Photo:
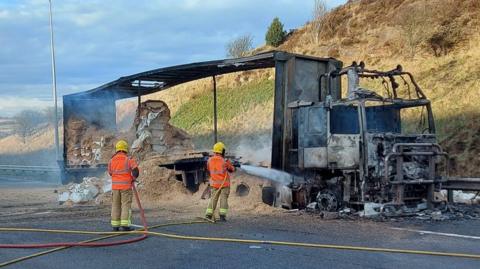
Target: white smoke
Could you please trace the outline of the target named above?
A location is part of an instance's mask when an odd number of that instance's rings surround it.
[[[242,157],[241,161],[244,163],[259,164],[265,165],[269,165],[271,161],[271,144],[272,142],[270,134],[266,134],[246,139],[242,139],[239,143],[237,147],[233,150],[234,156]]]

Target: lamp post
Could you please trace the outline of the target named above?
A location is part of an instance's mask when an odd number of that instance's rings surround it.
[[[52,0],[49,0],[49,13],[51,45],[51,51],[52,73],[52,90],[54,106],[54,140],[55,144],[56,156],[57,164],[61,160],[60,157],[59,141],[58,118],[57,100],[56,77],[56,69],[55,60],[54,37],[53,27],[52,8]]]

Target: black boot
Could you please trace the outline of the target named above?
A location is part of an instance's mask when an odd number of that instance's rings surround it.
[[[207,214],[205,217],[206,219],[211,220],[212,220],[213,215],[211,215]]]
[[[226,222],[227,220],[226,221],[226,216],[224,215],[220,215],[220,217],[219,221],[222,222]]]
[[[132,231],[133,229],[131,227],[127,226],[122,226],[121,229],[123,231]]]
[[[118,232],[119,231],[119,227],[112,227],[112,229],[114,232]]]

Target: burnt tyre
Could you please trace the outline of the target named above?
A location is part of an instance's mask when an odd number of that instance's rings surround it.
[[[262,190],[262,202],[268,205],[273,206],[274,206],[276,191],[275,187],[263,187]]]
[[[321,190],[317,195],[316,199],[318,206],[318,208],[322,211],[334,212],[338,210],[340,207],[339,199],[338,199],[336,194],[333,191],[329,190]]]

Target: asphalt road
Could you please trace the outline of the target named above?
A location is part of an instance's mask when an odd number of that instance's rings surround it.
[[[404,254],[396,254],[296,247],[179,240],[157,237],[151,237],[139,243],[105,248],[72,248],[21,262],[5,268],[146,268],[343,268],[480,268],[480,260]],[[393,230],[392,226],[476,236],[480,236],[480,220],[423,223],[392,222],[380,223],[368,221],[322,220],[315,216],[283,214],[273,216],[251,217],[233,216],[228,223],[218,224],[203,224],[185,225],[155,229],[159,231],[190,235],[239,238],[245,239],[273,240],[332,244],[454,252],[480,254],[480,240],[421,234],[413,232]],[[5,219],[0,221],[0,227],[15,226],[90,230],[109,230],[108,219],[108,208],[95,209],[87,208],[83,211],[98,210],[95,214],[83,213],[77,207],[62,218],[62,213],[50,216],[47,214],[32,218]],[[0,233],[0,243],[21,243],[75,241],[85,240],[93,236],[77,235]],[[32,249],[0,249],[0,263],[16,258],[41,251]],[[165,223],[170,221],[161,217],[149,219],[150,224]],[[152,211],[146,215],[154,215]]]

